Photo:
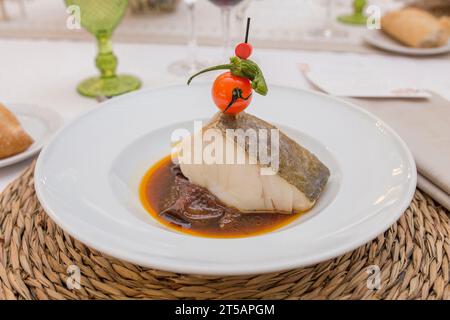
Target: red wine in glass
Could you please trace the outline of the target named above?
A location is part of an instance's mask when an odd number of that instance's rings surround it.
[[[224,6],[232,6],[236,5],[242,1],[243,0],[208,0],[211,2],[216,5],[221,7]]]

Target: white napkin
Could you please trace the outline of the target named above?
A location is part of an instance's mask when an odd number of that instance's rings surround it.
[[[418,186],[435,200],[445,207],[450,211],[450,101],[434,93],[411,86],[414,82],[409,80],[410,75],[395,75],[395,80],[389,70],[377,70],[377,66],[358,63],[354,66],[347,64],[336,65],[328,64],[324,66],[316,65],[300,64],[300,69],[308,80],[318,89],[333,95],[344,97],[349,101],[360,106],[379,117],[389,125],[404,139],[414,156],[419,173]]]
[[[430,94],[424,90],[413,85],[405,85],[406,80],[397,74],[395,78],[390,76],[389,70],[381,69],[368,63],[364,64],[357,63],[353,64],[344,63],[342,64],[328,64],[324,65],[316,64],[312,67],[307,64],[300,64],[300,69],[308,80],[319,89],[335,96],[346,97],[408,98],[429,98]]]
[[[379,117],[389,125],[404,139],[414,156],[419,173],[418,186],[443,206],[450,210],[450,101],[434,93],[430,93],[430,99],[374,99],[348,98],[347,100],[366,109]]]
[[[421,175],[419,173],[418,178],[418,187],[433,198],[436,201],[449,210],[450,210],[450,195],[435,185],[427,179]]]

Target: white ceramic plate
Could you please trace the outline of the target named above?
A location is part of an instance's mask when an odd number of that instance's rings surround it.
[[[23,152],[14,156],[3,159],[0,160],[0,168],[14,164],[33,156],[40,151],[43,146],[62,124],[61,117],[53,110],[25,104],[5,104],[9,110],[15,114],[21,124],[22,128],[34,139],[34,143],[29,148]]]
[[[362,109],[325,95],[306,91],[272,86],[267,97],[255,96],[248,112],[279,125],[286,133],[316,154],[331,169],[331,176],[326,189],[313,210],[302,218],[277,231],[259,236],[235,239],[216,239],[188,236],[166,228],[153,219],[143,208],[138,197],[139,182],[148,168],[170,152],[170,138],[173,130],[181,127],[193,130],[192,120],[210,118],[216,111],[210,99],[210,85],[201,84],[141,91],[111,100],[65,127],[40,154],[35,172],[35,184],[38,197],[46,211],[57,224],[82,242],[112,256],[145,266],[182,273],[231,275],[269,272],[309,265],[337,256],[355,248],[376,237],[396,221],[409,204],[416,186],[416,169],[412,156],[403,141],[384,123]]]
[[[374,46],[384,50],[401,54],[417,56],[422,56],[435,55],[442,54],[450,52],[450,42],[443,46],[435,48],[413,48],[405,46],[390,37],[380,30],[370,30],[364,34],[364,40],[368,43]]]

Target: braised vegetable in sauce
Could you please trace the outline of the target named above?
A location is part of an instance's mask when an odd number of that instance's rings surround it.
[[[188,85],[196,77],[204,73],[219,70],[227,70],[216,78],[211,90],[212,100],[220,110],[201,130],[181,140],[174,155],[178,156],[181,165],[173,164],[170,156],[164,158],[148,171],[141,183],[140,190],[141,201],[148,212],[161,223],[176,230],[198,236],[229,238],[252,236],[275,230],[286,225],[313,207],[328,181],[331,172],[316,156],[290,138],[273,125],[244,111],[252,101],[253,91],[263,96],[267,95],[268,88],[261,69],[254,61],[247,59],[252,55],[253,47],[248,42],[250,19],[247,19],[245,42],[238,44],[235,49],[235,56],[231,57],[228,63],[210,67],[198,72],[188,79]],[[247,163],[224,162],[213,146],[215,159],[198,163],[179,155],[191,155],[192,139],[204,139],[208,131],[214,133],[214,139],[221,141],[226,152],[232,151],[224,158],[233,160],[236,152],[237,158],[254,160]],[[245,136],[248,132],[250,140],[251,133],[255,133],[257,148],[251,148]],[[203,155],[206,150],[201,143],[199,152]],[[269,154],[270,150],[270,161],[266,161]],[[229,137],[230,132],[237,135]]]
[[[230,238],[257,235],[278,229],[299,217],[302,213],[284,214],[271,212],[249,213],[243,213],[220,202],[214,195],[204,188],[191,183],[184,177],[178,166],[173,164],[170,156],[167,156],[150,169],[142,181],[140,189],[141,200],[147,210],[156,220],[169,227],[179,231],[198,236]]]

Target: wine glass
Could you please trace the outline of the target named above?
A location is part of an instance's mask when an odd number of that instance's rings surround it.
[[[245,27],[247,18],[247,11],[250,5],[253,0],[243,0],[243,1],[237,8],[236,13],[235,15],[238,22],[239,26]]]
[[[116,75],[116,71],[118,60],[113,52],[111,39],[113,32],[122,19],[128,7],[128,0],[65,0],[66,6],[75,6],[79,9],[80,17],[80,24],[90,33],[96,37],[99,51],[96,60],[96,65],[100,72],[100,77],[92,77],[80,83],[76,90],[82,95],[90,97],[96,97],[100,96],[109,97],[115,96],[139,89],[141,85],[140,80],[134,76],[126,75]]]
[[[195,4],[197,0],[184,0],[188,10],[189,29],[188,50],[188,56],[186,59],[174,62],[169,66],[168,70],[173,74],[181,76],[185,76],[190,75],[206,67],[207,65],[196,59],[197,43],[195,23]]]
[[[364,14],[364,9],[368,1],[364,0],[354,0],[353,3],[353,13],[351,14],[338,16],[338,20],[341,22],[349,24],[357,24],[362,25],[366,24],[367,20],[367,18]]]
[[[320,28],[311,30],[308,34],[314,37],[327,39],[334,38],[343,38],[347,36],[347,32],[344,30],[335,27],[334,22],[333,14],[334,8],[334,0],[326,0],[326,17],[324,26]]]
[[[223,53],[222,54],[225,59],[228,57],[228,51],[230,47],[230,28],[231,20],[230,16],[231,8],[239,3],[243,0],[208,0],[217,6],[221,8],[222,32],[223,32],[222,39],[223,39],[222,46]]]

